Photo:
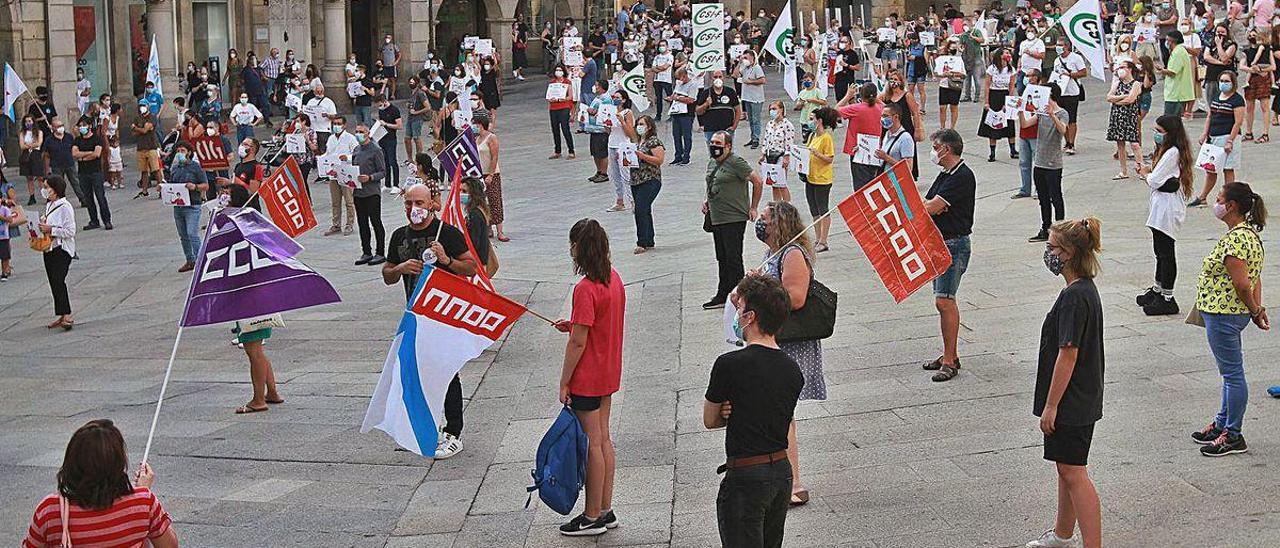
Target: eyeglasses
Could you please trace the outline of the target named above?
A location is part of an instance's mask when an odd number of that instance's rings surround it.
[[[1057,251],[1063,249],[1063,247],[1050,243],[1046,243],[1046,248],[1051,251]]]

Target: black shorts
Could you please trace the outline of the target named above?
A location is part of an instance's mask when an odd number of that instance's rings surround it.
[[[4,260],[6,261],[11,259],[11,248],[10,244],[11,240],[7,238],[0,240],[0,260]],[[9,229],[8,225],[0,222],[0,230],[8,231]]]
[[[602,397],[579,396],[579,395],[570,394],[570,408],[576,411],[596,411],[601,407]]]
[[[829,203],[832,184],[818,185],[805,182],[805,195],[811,217],[815,219],[827,213],[830,209]]]
[[[1086,466],[1094,430],[1094,424],[1083,426],[1064,425],[1058,424],[1055,429],[1053,435],[1044,435],[1044,459],[1062,464],[1082,466]]]
[[[960,101],[961,89],[941,87],[939,89],[938,102],[939,106],[958,105]]]
[[[397,67],[393,66],[384,66],[382,71],[382,75],[387,78],[397,78],[398,74]]]
[[[598,159],[603,159],[607,158],[609,153],[608,148],[608,143],[609,137],[607,133],[591,133],[589,141],[590,145],[590,153],[593,158]]]
[[[1074,96],[1061,96],[1058,101],[1059,106],[1063,108],[1068,114],[1068,123],[1076,123],[1079,103],[1079,95]]]

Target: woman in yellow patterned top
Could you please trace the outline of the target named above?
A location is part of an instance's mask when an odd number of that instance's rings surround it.
[[[1261,278],[1264,250],[1259,234],[1266,224],[1266,209],[1262,198],[1245,183],[1234,182],[1224,185],[1214,204],[1214,215],[1229,227],[1228,233],[1221,238],[1210,255],[1205,258],[1198,282],[1196,306],[1202,317],[1210,348],[1223,379],[1222,406],[1213,422],[1191,435],[1194,441],[1203,445],[1200,452],[1206,456],[1221,456],[1248,451],[1240,430],[1248,398],[1240,334],[1251,321],[1263,330],[1269,330],[1269,320],[1263,303]]]

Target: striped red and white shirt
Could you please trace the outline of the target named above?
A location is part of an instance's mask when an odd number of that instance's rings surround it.
[[[70,532],[75,548],[131,548],[143,545],[144,540],[158,538],[170,529],[172,519],[149,488],[135,487],[133,493],[118,498],[110,508],[102,510],[87,510],[70,503]],[[36,507],[23,547],[28,548],[55,548],[61,545],[62,527],[58,493],[47,495]]]

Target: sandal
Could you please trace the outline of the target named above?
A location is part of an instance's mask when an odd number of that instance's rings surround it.
[[[264,401],[268,404],[282,404],[286,401],[282,398],[277,398],[275,399],[265,399]]]
[[[1118,174],[1112,177],[1112,181],[1119,180],[1124,180],[1129,178],[1129,175],[1125,174]]]
[[[927,363],[922,366],[923,370],[932,371],[940,370],[943,366],[941,356],[931,362]]]
[[[47,329],[52,329],[57,328],[62,326],[64,322],[60,317],[59,319],[47,325]]]
[[[1263,134],[1256,139],[1255,142],[1260,144],[1263,143],[1268,143],[1269,141],[1269,135],[1267,134]]]
[[[500,235],[496,237],[497,240],[501,242],[510,242],[510,238],[504,235]]]
[[[810,499],[809,491],[803,488],[800,490],[792,493],[790,499],[790,506],[794,507],[797,506],[802,506],[808,503]]]
[[[943,365],[932,377],[932,382],[944,382],[955,378],[959,372],[959,364],[957,360],[957,363],[954,367],[952,366]]]
[[[235,409],[235,414],[248,414],[267,411],[270,409],[268,407],[256,408],[245,405],[239,407]]]
[[[1254,139],[1254,135],[1251,133],[1245,133],[1245,134],[1242,139],[1242,141],[1246,142],[1255,140]]]

